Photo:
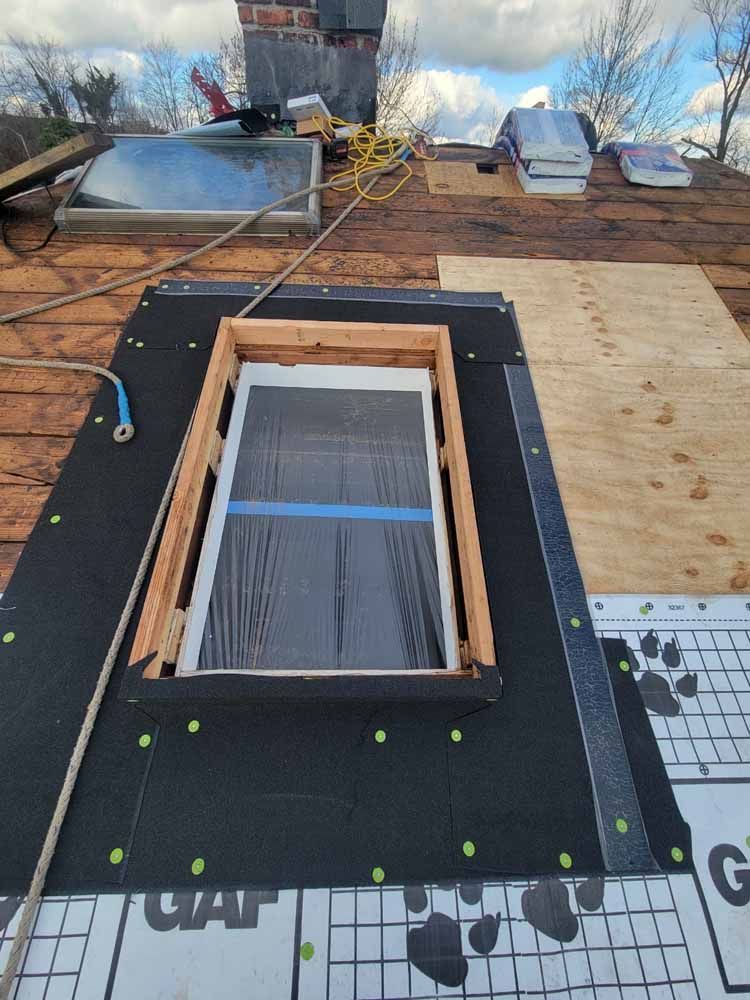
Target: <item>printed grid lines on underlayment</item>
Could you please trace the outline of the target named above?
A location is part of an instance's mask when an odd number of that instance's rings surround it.
[[[627,643],[639,668],[635,673],[664,762],[672,779],[717,776],[715,765],[721,765],[721,776],[750,778],[750,633],[747,629],[661,628],[600,632],[600,636],[621,638]],[[659,677],[660,690],[647,692],[646,671]],[[656,656],[648,656],[642,651],[644,647]]]
[[[10,1000],[72,1000],[76,995],[79,980],[84,963],[98,897],[94,895],[45,897],[37,910],[29,945],[24,954]],[[0,933],[0,968],[4,968],[12,943],[14,930],[20,916],[20,905],[14,917]]]
[[[584,1000],[699,1000],[694,971],[670,884],[666,875],[606,878],[603,898],[595,911],[588,911],[577,902],[576,893],[590,880],[567,878],[561,881],[567,892],[574,933],[570,941],[559,942],[536,929],[524,916],[522,904],[523,893],[534,892],[540,883],[527,880],[485,883],[476,902],[466,904],[457,888],[424,887],[427,905],[422,913],[410,913],[401,888],[330,889],[327,1000],[428,1000],[435,997],[486,998],[527,996],[545,998],[573,997]],[[461,986],[442,986],[416,968],[407,957],[408,934],[425,926],[430,916],[438,913],[451,918],[460,928],[461,950],[469,969]],[[487,956],[472,950],[468,931],[487,915],[499,916],[497,940]]]

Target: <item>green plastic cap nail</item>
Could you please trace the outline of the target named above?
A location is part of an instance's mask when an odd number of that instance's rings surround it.
[[[144,346],[144,342],[142,341],[137,341],[135,346],[137,347],[135,348],[141,348]]]
[[[452,742],[456,743],[460,743],[462,739],[462,731],[457,728],[453,728],[450,733],[450,738]]]
[[[476,852],[476,846],[472,841],[468,840],[463,843],[462,848],[463,853],[466,857],[470,858],[474,856]]]
[[[109,859],[112,864],[116,865],[121,863],[124,857],[124,853],[122,848],[117,847],[112,850],[109,855]]]
[[[620,670],[627,673],[630,669],[630,663],[626,660],[621,660],[618,665]]]
[[[517,351],[515,351],[515,356],[519,357],[523,357],[523,352],[519,350]]]
[[[570,620],[570,625],[574,628],[579,628],[581,625],[581,621],[580,619],[576,617],[572,617]]]
[[[680,863],[684,860],[684,854],[682,850],[678,847],[673,847],[671,850],[671,857],[675,862]]]
[[[468,358],[473,360],[476,356],[476,354],[472,352],[469,352],[467,355]]]
[[[532,447],[530,452],[534,455],[539,455],[541,450],[537,447]]]
[[[562,852],[559,857],[559,862],[561,866],[565,869],[569,869],[573,866],[573,861],[571,855],[566,852]]]
[[[193,734],[198,732],[200,728],[200,722],[195,719],[189,721],[187,726],[188,732]]]
[[[374,738],[377,743],[380,744],[384,743],[386,741],[387,737],[386,731],[382,729],[375,730]]]
[[[138,741],[140,748],[147,748],[151,745],[152,739],[151,735],[146,733],[140,736]]]
[[[104,417],[102,416],[98,416],[94,418],[94,422],[98,424],[100,424],[104,421]]]
[[[649,609],[644,605],[639,608],[639,610],[640,614],[645,615],[649,614]]]
[[[193,349],[197,347],[197,343],[194,341],[192,341],[188,343],[188,347],[191,349]]]
[[[2,637],[2,643],[8,644],[14,641],[15,637],[15,633],[13,631],[9,631],[4,633]]]
[[[615,824],[617,831],[623,834],[627,832],[629,828],[627,821],[623,818],[617,818]]]
[[[191,871],[194,876],[199,876],[204,872],[205,868],[205,862],[203,858],[199,857],[194,859],[191,865]]]
[[[371,876],[374,883],[379,884],[383,882],[385,877],[385,871],[380,867],[375,867],[372,869]]]
[[[315,949],[311,942],[307,941],[302,943],[300,947],[300,956],[302,960],[309,961],[314,957]]]
[[[61,519],[61,515],[57,514],[51,516],[49,520],[51,524],[56,524],[60,523]]]

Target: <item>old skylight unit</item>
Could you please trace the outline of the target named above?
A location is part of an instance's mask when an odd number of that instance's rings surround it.
[[[320,143],[303,139],[205,138],[199,137],[123,135],[114,137],[114,147],[90,161],[54,216],[61,230],[72,232],[173,233],[223,234],[253,211],[321,181],[322,155]],[[320,192],[312,193],[264,216],[245,230],[248,235],[314,234],[320,230]]]

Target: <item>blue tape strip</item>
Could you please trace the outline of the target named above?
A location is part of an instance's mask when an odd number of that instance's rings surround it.
[[[119,424],[132,424],[128,398],[123,384],[120,381],[116,386],[119,415]]]
[[[431,508],[406,508],[371,506],[251,501],[228,501],[227,514],[244,515],[269,515],[273,516],[379,520],[429,522],[433,521],[433,514]]]

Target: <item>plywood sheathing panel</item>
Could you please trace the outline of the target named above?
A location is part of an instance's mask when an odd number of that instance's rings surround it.
[[[643,365],[710,368],[727,367],[750,368],[750,345],[700,267],[681,265],[453,257],[441,256],[438,261],[442,288],[467,291],[500,290],[517,307],[526,354],[532,363],[564,364]]]
[[[476,163],[437,161],[425,163],[425,171],[429,193],[440,195],[470,195],[492,197],[523,198],[544,198],[585,200],[585,195],[577,194],[526,194],[516,177],[514,168],[508,163],[494,163],[495,172],[487,173],[478,171]]]
[[[457,290],[500,290],[515,303],[558,482],[586,587],[589,592],[654,593],[750,593],[750,445],[743,430],[750,391],[750,347],[699,268],[555,261],[485,260],[440,257],[441,287]]]

